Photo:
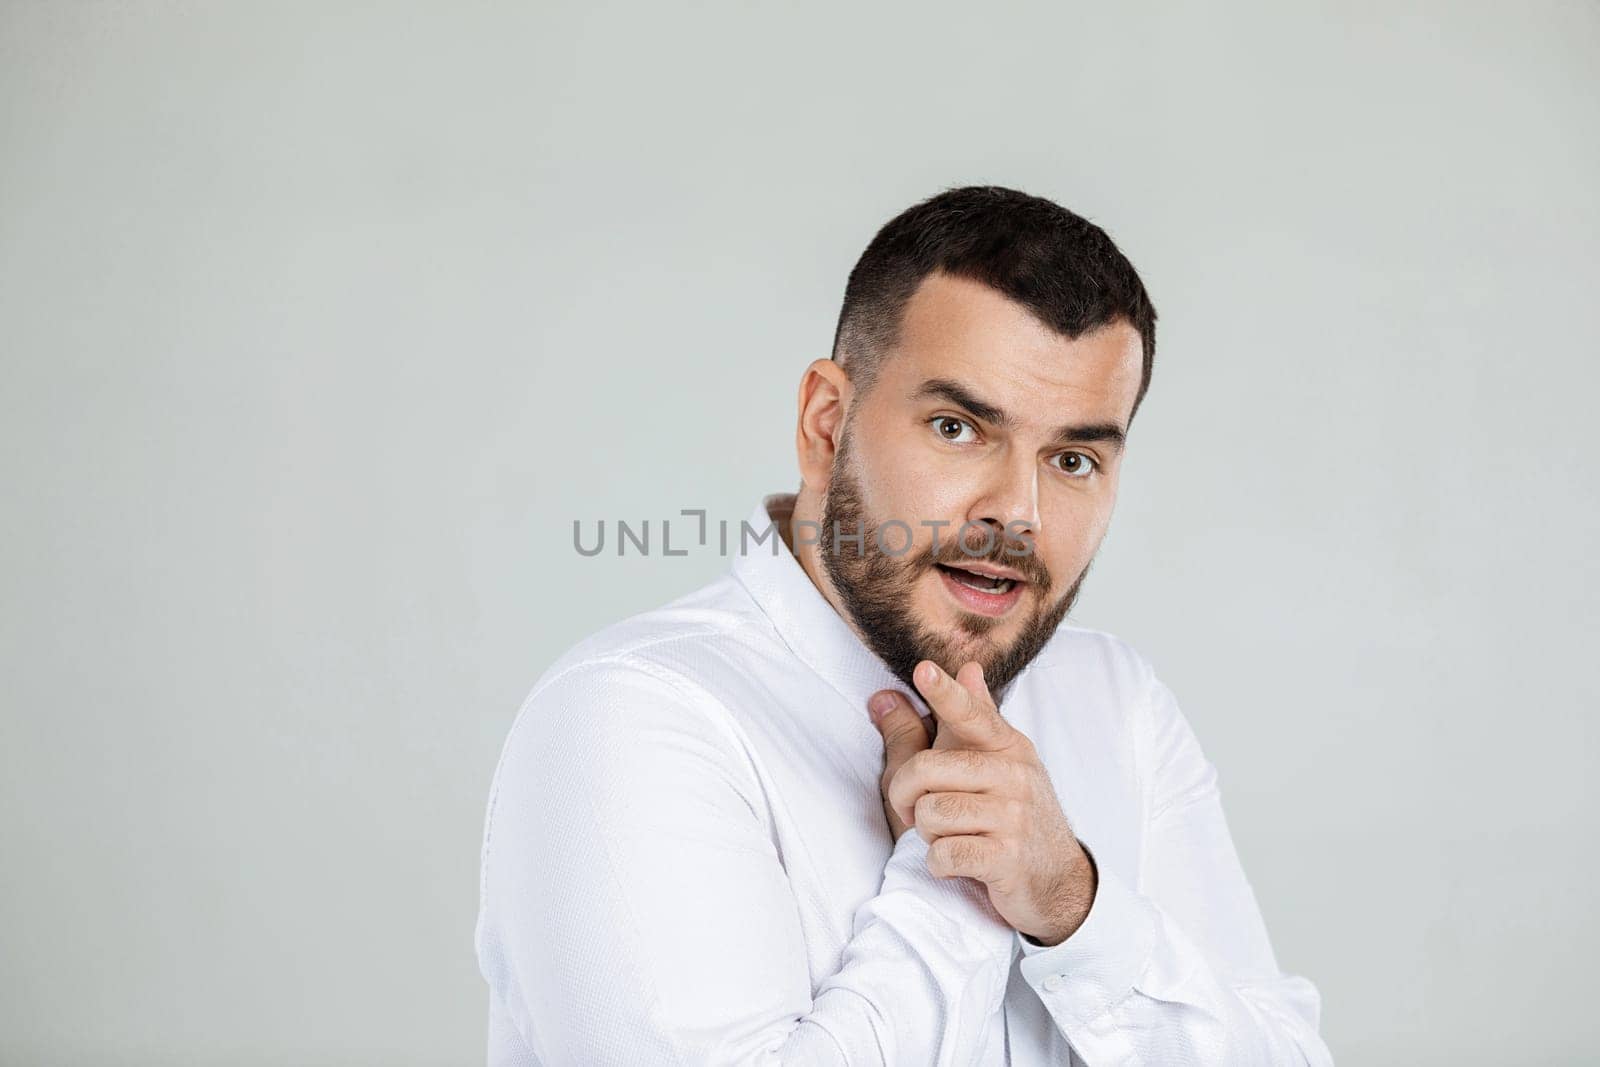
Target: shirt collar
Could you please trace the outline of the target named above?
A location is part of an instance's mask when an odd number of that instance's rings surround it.
[[[750,532],[740,528],[732,571],[770,621],[785,644],[804,663],[865,715],[867,699],[880,689],[895,689],[908,697],[920,715],[929,713],[919,694],[905,685],[856,633],[819,590],[779,534],[780,523],[793,512],[795,493],[766,494],[746,521]],[[769,529],[772,536],[758,542]]]

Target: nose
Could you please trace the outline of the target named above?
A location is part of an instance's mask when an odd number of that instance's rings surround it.
[[[976,540],[976,524],[983,524],[993,528],[996,547],[1023,535],[1034,536],[1039,533],[1038,482],[1038,464],[1031,455],[1003,454],[996,460],[983,491],[966,517],[974,526],[968,537]]]

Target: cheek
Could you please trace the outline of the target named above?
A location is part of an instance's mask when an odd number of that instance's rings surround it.
[[[1076,574],[1096,552],[1109,526],[1110,508],[1102,500],[1085,497],[1077,500],[1068,500],[1051,509],[1045,517],[1046,539],[1042,549],[1047,565],[1055,575]]]
[[[870,454],[863,451],[860,474],[864,495],[874,516],[880,521],[893,517],[907,522],[916,528],[922,520],[951,520],[959,522],[978,487],[975,480],[976,465],[951,462],[938,456],[915,440],[897,437],[880,443]],[[924,542],[930,537],[926,529],[917,529],[918,542]]]

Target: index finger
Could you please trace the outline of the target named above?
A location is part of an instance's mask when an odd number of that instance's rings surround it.
[[[988,751],[997,751],[1006,747],[1014,737],[1014,730],[1000,714],[988,691],[980,663],[971,661],[961,667],[953,679],[933,660],[923,660],[912,675],[914,682],[940,723],[942,737],[947,737],[942,747],[965,747]]]

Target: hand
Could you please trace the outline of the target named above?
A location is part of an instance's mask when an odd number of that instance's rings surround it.
[[[1030,739],[1004,719],[989,694],[979,662],[968,662],[952,677],[930,660],[923,660],[914,671],[915,685],[933,712],[935,734],[932,740],[905,695],[889,689],[874,695],[870,704],[886,745],[886,768],[880,785],[894,838],[913,825],[928,843],[928,868],[937,877],[971,876],[986,884],[993,907],[1010,925],[1045,945],[1058,944],[1078,928],[1087,914],[1096,889],[1095,870],[1060,809],[1051,780]],[[879,715],[877,705],[894,703]]]
[[[909,827],[887,800],[890,782],[898,770],[912,755],[930,748],[936,736],[936,721],[932,716],[924,720],[903,695],[890,689],[876,693],[869,701],[869,711],[885,742],[885,768],[880,778],[880,792],[884,798],[884,811],[890,827],[892,840],[897,841]]]

